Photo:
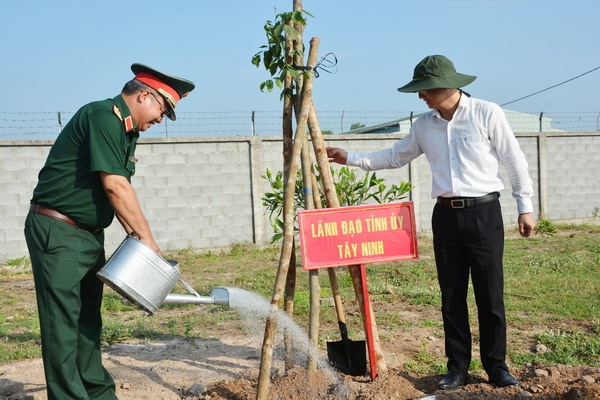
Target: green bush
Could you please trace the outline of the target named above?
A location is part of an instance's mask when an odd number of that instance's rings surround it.
[[[407,197],[407,193],[413,188],[410,182],[402,182],[398,185],[393,184],[388,188],[383,179],[377,177],[375,172],[366,172],[363,178],[357,177],[356,170],[346,167],[338,169],[331,168],[332,174],[340,206],[351,206],[369,203],[388,203],[401,200]],[[267,211],[275,233],[272,239],[273,243],[281,239],[283,232],[283,221],[281,217],[283,206],[285,184],[282,171],[274,174],[268,168],[262,178],[268,181],[273,191],[265,194],[262,200]],[[304,188],[301,168],[297,173],[294,200],[294,210],[304,209]],[[316,177],[319,188],[322,187],[322,180],[317,167],[317,173]],[[319,193],[322,204],[326,204],[325,194],[320,189]],[[294,231],[298,231],[297,226]]]
[[[535,234],[539,234],[542,236],[553,236],[557,231],[556,227],[551,221],[547,220],[542,220],[538,221],[534,229]]]

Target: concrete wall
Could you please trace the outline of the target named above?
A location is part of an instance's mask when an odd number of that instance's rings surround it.
[[[282,143],[279,137],[256,137],[243,137],[164,139],[141,139],[136,153],[139,163],[132,181],[159,245],[164,250],[189,248],[204,249],[217,249],[240,243],[268,244],[273,233],[260,199],[271,188],[261,177],[267,168],[273,171],[282,171]],[[600,207],[600,132],[564,133],[524,133],[516,135],[528,159],[536,193],[533,205],[544,218],[557,222],[567,221],[580,222],[591,219],[595,207]],[[23,235],[23,225],[32,191],[37,182],[37,174],[44,162],[52,141],[2,141],[0,145],[0,262],[28,255]],[[420,157],[410,165],[398,170],[380,171],[376,173],[389,184],[410,180],[415,187],[410,199],[415,202],[416,221],[419,232],[426,233],[430,230],[430,216],[434,201],[430,198],[431,174],[425,157]],[[402,136],[396,135],[331,135],[326,137],[328,145],[363,151],[376,150],[390,145]],[[507,228],[513,226],[517,218],[515,201],[511,197],[509,183],[502,193],[501,201]],[[111,253],[125,236],[117,221],[107,231],[107,254]]]

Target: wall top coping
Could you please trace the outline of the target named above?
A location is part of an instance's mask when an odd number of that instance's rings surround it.
[[[184,143],[212,143],[241,142],[282,141],[282,136],[224,136],[220,137],[191,137],[169,138],[140,138],[138,144],[162,144],[171,143],[175,144]],[[390,139],[398,140],[407,134],[329,134],[324,136],[324,140],[364,140],[365,138],[381,140]],[[587,137],[600,136],[600,132],[573,132],[569,131],[557,132],[529,132],[523,133],[519,132],[515,132],[515,137],[562,137],[567,136],[571,137],[580,136]],[[44,140],[0,140],[0,147],[24,147],[29,146],[34,147],[39,146],[43,147],[52,145],[55,141],[50,139]]]

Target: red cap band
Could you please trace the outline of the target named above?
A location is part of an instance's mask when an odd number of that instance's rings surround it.
[[[138,80],[156,90],[160,89],[164,90],[171,95],[177,103],[181,98],[177,91],[162,81],[151,75],[147,73],[143,72],[139,72],[134,79]]]

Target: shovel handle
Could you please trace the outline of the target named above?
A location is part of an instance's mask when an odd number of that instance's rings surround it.
[[[345,323],[341,321],[338,321],[338,324],[342,340],[345,342],[349,341],[348,340],[348,336],[347,327]]]
[[[330,281],[336,312],[339,324],[344,324],[344,328],[346,323],[344,309],[341,299],[341,296],[336,274],[334,268],[329,268],[327,269]]]

